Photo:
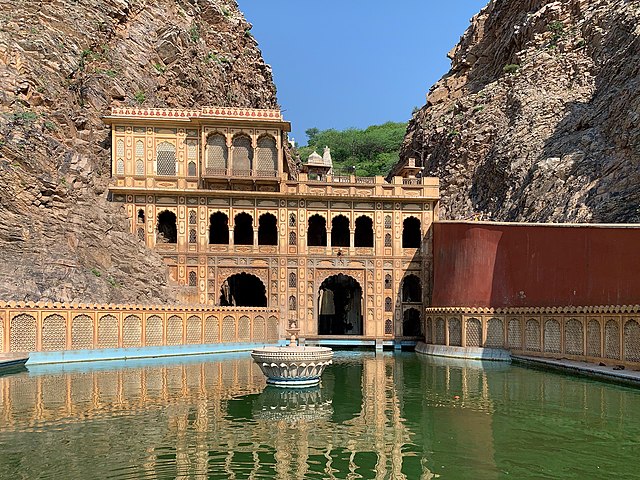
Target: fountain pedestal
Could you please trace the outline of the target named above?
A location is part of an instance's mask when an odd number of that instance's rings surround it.
[[[300,346],[286,346],[282,347],[266,347],[252,351],[252,357],[267,378],[267,383],[278,386],[295,387],[304,387],[316,385],[320,382],[320,378],[325,368],[332,363],[333,352],[330,348],[324,347]]]

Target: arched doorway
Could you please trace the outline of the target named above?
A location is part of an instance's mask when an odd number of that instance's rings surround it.
[[[209,244],[229,245],[229,232],[228,219],[227,215],[221,212],[216,212],[210,216],[209,239]]]
[[[410,274],[403,279],[402,286],[402,301],[406,303],[418,303],[422,302],[422,289],[420,279],[416,275]]]
[[[220,306],[226,306],[253,307],[267,307],[266,287],[259,278],[253,275],[244,272],[232,275],[223,282],[220,292]]]
[[[348,218],[342,215],[338,215],[332,219],[331,240],[331,247],[350,247],[350,223]]]
[[[265,213],[259,217],[258,240],[258,245],[277,245],[278,236],[277,229],[277,220],[274,215],[269,213]]]
[[[363,324],[362,288],[356,280],[348,275],[340,274],[329,277],[323,281],[320,287],[318,295],[318,335],[363,335],[364,331]]]
[[[307,246],[327,246],[327,240],[326,219],[320,215],[316,214],[309,218],[308,225]]]
[[[420,313],[416,308],[411,308],[404,311],[403,318],[403,328],[402,335],[408,337],[415,337],[422,336]]]
[[[373,222],[371,218],[367,216],[361,216],[356,219],[355,226],[355,237],[354,239],[355,247],[374,247],[374,241]]]
[[[402,248],[420,248],[422,239],[421,236],[421,225],[420,220],[412,216],[405,219],[403,223],[402,242]]]
[[[172,212],[168,210],[165,210],[158,215],[158,222],[157,226],[158,236],[158,243],[177,243],[177,236],[176,215]]]
[[[253,237],[253,219],[251,215],[245,212],[241,212],[235,216],[234,237],[234,245],[253,245],[254,242]]]

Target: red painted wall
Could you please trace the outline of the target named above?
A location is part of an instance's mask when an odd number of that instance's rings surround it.
[[[479,306],[502,307],[527,306],[575,306],[640,304],[640,227],[566,226],[448,222],[433,224],[434,277],[433,284],[432,306]]]

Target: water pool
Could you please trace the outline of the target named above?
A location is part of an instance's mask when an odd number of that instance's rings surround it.
[[[206,478],[263,479],[280,478],[535,479],[638,478],[637,459],[640,453],[640,390],[554,373],[532,370],[504,363],[482,363],[430,358],[411,353],[368,353],[336,352],[334,364],[325,371],[321,387],[303,390],[269,388],[248,354],[29,367],[29,371],[0,377],[0,478],[78,478]]]

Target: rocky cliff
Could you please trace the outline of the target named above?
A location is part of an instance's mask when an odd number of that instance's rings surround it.
[[[64,0],[54,1],[0,0],[0,219],[0,300],[30,300],[155,303],[175,300],[175,292],[168,282],[161,258],[128,233],[128,219],[123,211],[105,199],[110,176],[110,132],[101,120],[112,105],[137,104],[159,107],[190,107],[206,105],[233,105],[261,108],[277,106],[270,68],[266,65],[235,0]]]
[[[429,92],[426,106],[416,113],[410,123],[397,168],[411,157],[425,167],[425,175],[440,176],[442,189],[441,218],[457,219],[481,216],[487,219],[517,221],[640,222],[640,27],[640,2],[636,0],[493,0],[472,20],[471,25],[449,56],[452,61],[451,70]]]

